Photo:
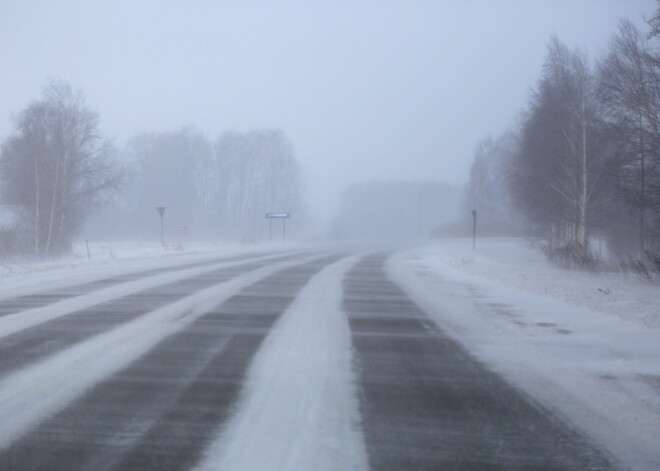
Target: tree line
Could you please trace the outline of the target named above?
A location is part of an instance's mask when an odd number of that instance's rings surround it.
[[[580,263],[593,257],[592,243],[596,238],[605,241],[613,254],[660,254],[660,22],[659,11],[647,22],[649,31],[642,31],[628,20],[621,20],[604,56],[593,64],[584,53],[567,47],[556,36],[550,40],[540,77],[516,129],[494,139],[488,138],[477,147],[466,191],[464,206],[479,210],[486,224],[496,224],[517,213],[515,226],[528,228],[526,232],[545,237],[548,254],[568,263]]]
[[[157,219],[156,206],[166,206],[166,219],[178,227],[185,226],[199,238],[254,242],[266,237],[264,217],[265,212],[285,211],[292,213],[294,229],[304,218],[302,200],[302,177],[291,143],[280,130],[253,130],[245,133],[223,132],[213,143],[200,132],[190,127],[168,132],[139,134],[119,149],[102,131],[98,114],[86,106],[82,93],[63,80],[52,80],[45,88],[42,96],[14,117],[14,131],[2,144],[0,151],[0,217],[12,222],[0,228],[0,251],[46,257],[59,255],[70,250],[72,242],[92,216],[96,213],[96,224],[105,234],[132,239],[153,237]]]

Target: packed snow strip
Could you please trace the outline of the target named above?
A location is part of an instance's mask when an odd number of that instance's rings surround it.
[[[249,369],[247,385],[235,414],[224,428],[215,443],[210,446],[202,463],[198,466],[198,471],[217,470],[248,471],[260,470],[303,471],[365,470],[369,468],[363,434],[355,428],[359,418],[357,397],[351,364],[351,345],[350,330],[347,319],[341,308],[342,280],[345,273],[355,262],[358,257],[350,257],[325,268],[308,283],[268,336]]]
[[[244,259],[231,262],[221,262],[214,264],[174,271],[120,284],[75,297],[62,300],[45,306],[28,309],[0,317],[0,339],[24,329],[76,312],[110,301],[117,298],[133,294],[146,289],[200,275],[216,270],[258,261],[265,261],[282,255],[278,254]]]
[[[456,338],[481,360],[514,384],[582,430],[611,452],[626,465],[634,469],[660,469],[660,453],[656,444],[660,429],[660,346],[657,329],[646,327],[643,323],[573,305],[552,296],[541,295],[510,287],[482,276],[458,270],[444,261],[450,248],[440,246],[406,252],[393,257],[389,262],[389,276],[400,285],[432,316],[439,326]],[[485,263],[480,275],[493,268]],[[542,281],[540,269],[533,275]]]
[[[160,341],[182,329],[219,304],[248,286],[266,277],[284,269],[319,258],[319,255],[295,261],[272,264],[203,290],[100,335],[95,336],[45,360],[6,377],[0,383],[0,450],[5,448],[40,421],[62,409],[94,385],[125,367],[146,353]]]

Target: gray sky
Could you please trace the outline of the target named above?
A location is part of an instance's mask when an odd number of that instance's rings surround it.
[[[82,88],[89,104],[100,113],[104,130],[120,144],[137,132],[170,130],[193,124],[213,139],[223,130],[245,130],[262,127],[284,129],[296,148],[296,155],[305,169],[311,209],[319,216],[334,210],[343,187],[352,182],[379,179],[419,179],[464,183],[476,143],[488,134],[498,135],[514,123],[538,77],[550,34],[556,33],[565,44],[585,50],[593,59],[601,55],[621,16],[642,24],[641,14],[650,15],[656,7],[656,0],[591,0],[319,1],[122,1],[63,1],[0,0],[0,139],[11,133],[10,114],[21,110],[38,95],[49,77],[60,77]]]

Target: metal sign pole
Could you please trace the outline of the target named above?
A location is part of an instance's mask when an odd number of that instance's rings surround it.
[[[283,219],[283,241],[287,240],[286,239],[286,219],[290,217],[290,213],[265,213],[265,217],[269,219],[269,241],[273,242],[272,241],[272,219]]]
[[[421,222],[422,202],[422,193],[423,192],[419,191],[418,198],[418,212],[417,217],[418,215],[417,222],[417,236],[420,240],[421,238]]]
[[[160,216],[161,222],[161,244],[164,248],[164,224],[163,220],[164,218],[164,214],[166,207],[156,207],[157,210]]]
[[[477,215],[477,210],[472,210],[473,220],[473,250],[476,250],[476,235]]]

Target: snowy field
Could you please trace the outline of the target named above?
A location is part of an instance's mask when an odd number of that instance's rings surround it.
[[[395,255],[389,262],[390,275],[433,317],[437,324],[458,339],[491,368],[586,432],[634,469],[660,469],[657,441],[660,434],[660,286],[642,280],[633,275],[617,274],[597,274],[559,269],[546,264],[544,256],[525,241],[512,239],[488,239],[478,241],[477,251],[472,250],[471,239],[440,241]]]

